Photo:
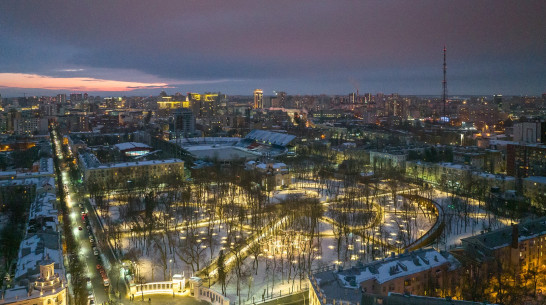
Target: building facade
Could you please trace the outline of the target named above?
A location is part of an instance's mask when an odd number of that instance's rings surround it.
[[[383,152],[385,151],[370,151],[370,163],[374,169],[383,169],[392,168],[400,170],[404,170],[405,168],[407,156],[408,155],[401,151]]]
[[[509,144],[507,146],[507,162],[506,169],[508,175],[516,177],[541,176],[546,176],[546,145],[534,144],[519,145]]]
[[[519,123],[514,123],[513,128],[513,141],[527,143],[531,144],[534,143],[546,143],[546,122],[517,122]]]
[[[439,252],[431,248],[427,248],[396,255],[392,254],[391,257],[347,269],[338,268],[338,269],[321,271],[311,275],[309,279],[309,299],[310,305],[339,304],[360,304],[363,293],[378,296],[387,296],[392,293],[420,295],[438,295],[442,296],[452,287],[451,274],[460,264],[452,255],[446,252]]]
[[[500,229],[470,237],[462,239],[462,247],[469,257],[478,262],[484,263],[487,269],[495,269],[496,263],[501,262],[504,270],[519,273],[524,273],[528,271],[535,271],[543,275],[546,270],[546,216],[538,219],[523,222],[519,224],[514,224],[510,227]]]
[[[115,181],[123,182],[130,181],[134,181],[138,179],[143,179],[150,183],[154,181],[158,181],[163,177],[170,175],[177,175],[182,176],[184,173],[184,161],[179,159],[154,160],[106,164],[102,164],[90,161],[85,161],[80,152],[80,164],[84,164],[83,171],[83,178],[84,182]],[[90,158],[87,152],[87,158]]]
[[[176,138],[183,137],[193,136],[195,132],[195,121],[196,123],[195,117],[193,113],[190,109],[184,108],[179,108],[174,113],[174,120],[173,124],[174,130],[173,130],[176,136]]]
[[[259,109],[263,108],[263,90],[261,89],[257,89],[255,90],[254,91],[254,109]]]

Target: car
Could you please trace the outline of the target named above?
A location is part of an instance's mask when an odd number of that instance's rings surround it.
[[[93,253],[95,256],[98,256],[99,254],[98,250],[94,250]]]
[[[102,269],[102,267],[99,263],[98,265],[97,263],[96,268],[98,270]]]
[[[95,298],[94,294],[92,290],[88,290],[88,305],[92,305],[92,304],[94,305],[95,303],[94,297]]]
[[[89,239],[92,244],[94,241],[93,237],[91,236],[90,235]]]
[[[80,230],[82,230],[84,229],[80,226],[79,225],[78,230],[82,231]]]

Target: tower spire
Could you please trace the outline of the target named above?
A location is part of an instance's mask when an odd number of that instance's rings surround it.
[[[445,121],[446,115],[446,110],[447,90],[447,86],[446,73],[447,69],[446,60],[446,47],[444,44],[443,53],[443,79],[442,83],[443,91],[442,95],[443,109],[443,115]]]

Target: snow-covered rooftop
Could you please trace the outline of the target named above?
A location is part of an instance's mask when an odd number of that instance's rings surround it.
[[[463,245],[468,244],[474,244],[479,245],[489,250],[493,250],[508,246],[512,240],[513,226],[504,228],[462,239]],[[546,235],[546,217],[542,217],[537,219],[517,224],[518,238],[518,242],[524,241],[539,236]]]
[[[122,143],[116,144],[114,146],[119,150],[121,151],[139,149],[151,149],[151,147],[143,143],[133,142],[126,142]]]
[[[384,283],[396,278],[411,275],[417,273],[446,264],[451,264],[452,260],[451,255],[446,253],[441,253],[432,248],[428,248],[406,253],[379,261],[374,262],[367,264],[360,268],[355,268],[340,272],[336,274],[345,287],[351,287],[350,283],[347,279],[347,276],[354,275],[356,278],[356,284],[372,279],[376,280],[380,284]]]
[[[53,167],[54,167],[52,158],[41,158],[39,161],[39,170],[34,172],[29,172],[7,171],[0,171],[0,180],[7,179],[21,179],[37,177],[52,176],[54,175],[54,171]]]
[[[289,144],[293,140],[296,138],[294,135],[287,134],[274,132],[263,130],[253,130],[247,134],[245,138],[276,145],[285,146]]]
[[[524,180],[536,183],[542,184],[546,184],[546,177],[542,176],[530,176],[526,178],[524,178]]]
[[[360,302],[361,293],[359,288],[361,283],[370,280],[374,280],[381,284],[396,278],[407,276],[414,274],[444,265],[448,265],[451,268],[459,265],[458,261],[450,254],[446,252],[439,252],[432,248],[425,248],[376,261],[357,267],[339,271],[328,270],[316,273],[311,276],[311,282],[315,290],[320,289],[320,293],[328,300],[340,300],[356,302]]]
[[[172,140],[169,142],[178,143],[182,146],[190,146],[202,144],[206,144],[210,145],[214,144],[219,145],[232,145],[240,141],[242,139],[239,137],[198,137],[194,138],[183,138]]]
[[[62,252],[59,241],[59,234],[56,232],[42,232],[40,233],[32,234],[23,240],[19,248],[17,265],[15,273],[15,281],[25,276],[32,277],[37,277],[39,273],[39,264],[48,254],[50,259],[55,262],[55,269],[62,269]]]
[[[101,169],[106,168],[119,168],[126,167],[143,166],[147,166],[157,164],[171,164],[183,162],[183,160],[174,158],[174,159],[155,160],[151,160],[134,162],[113,163],[107,164],[102,164],[95,168]]]
[[[58,220],[58,211],[53,207],[56,200],[55,191],[55,181],[53,177],[42,177],[38,178],[34,178],[0,181],[0,185],[6,186],[17,185],[36,186],[36,196],[29,208],[29,214],[26,235],[19,246],[17,262],[13,284],[13,288],[6,290],[4,294],[4,301],[38,297],[38,291],[28,291],[28,281],[32,282],[38,278],[40,273],[39,266],[47,258],[54,262],[54,272],[59,275],[62,281],[65,282],[65,274],[63,262],[62,249],[60,245],[60,236],[57,230]],[[44,166],[49,162],[45,161]]]

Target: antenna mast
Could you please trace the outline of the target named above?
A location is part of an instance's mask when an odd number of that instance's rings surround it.
[[[444,44],[443,55],[443,79],[442,83],[443,89],[442,99],[443,103],[443,115],[445,121],[446,115],[446,110],[447,90],[447,86],[446,73],[447,69],[446,60],[446,47]]]

